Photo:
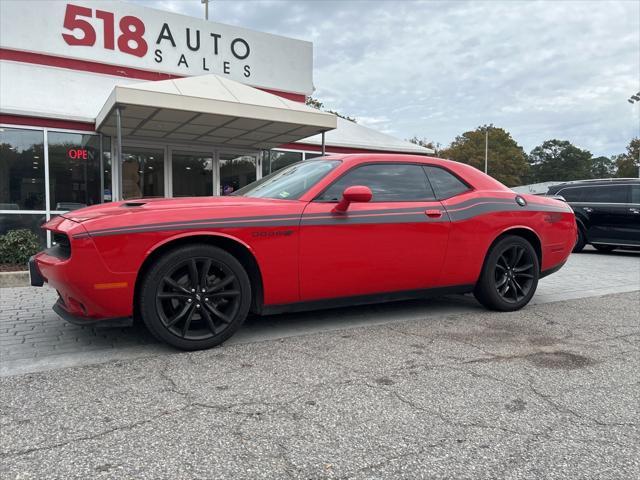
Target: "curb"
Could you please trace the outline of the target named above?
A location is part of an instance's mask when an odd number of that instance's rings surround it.
[[[18,271],[16,272],[0,272],[0,288],[17,287],[25,287],[30,286],[29,271]]]

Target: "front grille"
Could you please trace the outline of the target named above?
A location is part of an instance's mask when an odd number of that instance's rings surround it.
[[[48,251],[49,254],[58,258],[65,259],[70,258],[71,254],[71,246],[69,238],[66,234],[58,232],[52,232],[52,247]]]

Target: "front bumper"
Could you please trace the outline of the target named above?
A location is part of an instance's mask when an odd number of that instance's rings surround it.
[[[98,319],[72,314],[68,311],[66,309],[62,298],[58,298],[58,300],[53,307],[53,311],[66,321],[75,325],[83,326],[106,327],[128,327],[133,325],[133,318],[129,317]]]
[[[37,264],[35,260],[35,255],[31,256],[28,262],[28,267],[30,279],[31,286],[42,287],[44,284],[44,279],[38,268]]]

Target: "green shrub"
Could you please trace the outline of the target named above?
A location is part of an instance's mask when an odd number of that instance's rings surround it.
[[[0,235],[0,264],[9,264],[11,265],[26,264],[30,257],[41,250],[40,242],[36,234],[29,230],[25,229],[9,230],[5,235]]]

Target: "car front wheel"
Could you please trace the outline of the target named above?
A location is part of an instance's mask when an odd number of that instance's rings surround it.
[[[508,235],[499,240],[488,253],[480,278],[474,291],[475,296],[479,302],[489,309],[501,311],[513,311],[524,307],[532,298],[537,287],[540,269],[537,255],[531,244],[525,239],[518,236]]]
[[[192,350],[211,348],[225,341],[240,327],[247,315],[251,301],[251,287],[247,273],[237,259],[224,250],[211,246],[198,244],[185,246],[170,251],[159,258],[147,273],[142,284],[140,294],[140,310],[144,323],[155,337],[179,349]]]

